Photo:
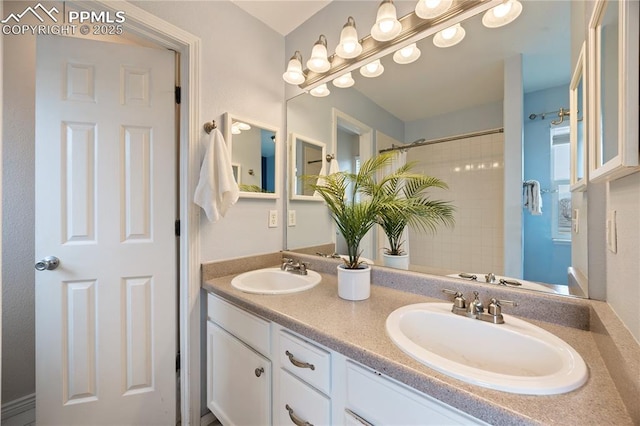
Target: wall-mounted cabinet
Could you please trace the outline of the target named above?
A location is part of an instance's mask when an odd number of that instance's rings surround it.
[[[639,59],[638,54],[639,40],[639,2],[632,0],[597,0],[589,25],[588,42],[589,120],[589,180],[596,182],[613,180],[640,170],[640,145],[638,141],[638,119]]]

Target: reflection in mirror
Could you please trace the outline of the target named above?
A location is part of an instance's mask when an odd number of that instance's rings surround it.
[[[291,198],[300,200],[323,201],[319,196],[314,196],[314,192],[305,181],[304,176],[319,175],[323,175],[327,173],[329,169],[326,157],[326,144],[294,133],[290,133],[291,155]]]
[[[233,172],[240,189],[240,197],[249,198],[277,198],[278,182],[276,178],[278,175],[277,136],[278,129],[255,121],[238,117],[227,113],[225,117],[225,138],[231,150]]]
[[[584,65],[585,53],[585,46],[584,42],[576,64],[570,86],[570,125],[571,129],[570,133],[571,155],[571,191],[582,191],[586,190],[587,182],[586,172],[587,168],[586,140],[585,134],[586,126],[586,113],[585,78],[586,70]]]
[[[482,282],[490,272],[502,277],[507,266],[505,262],[506,241],[524,239],[520,269],[522,274],[504,278],[538,283],[546,290],[560,294],[584,294],[578,289],[574,292],[568,270],[573,264],[572,256],[580,256],[576,264],[586,263],[586,249],[572,250],[571,217],[569,186],[569,120],[556,120],[558,110],[569,110],[569,85],[571,78],[570,26],[573,2],[536,2],[524,2],[524,10],[516,22],[500,29],[489,30],[481,25],[481,16],[474,16],[464,22],[468,37],[456,46],[446,49],[435,48],[430,37],[416,43],[428,61],[419,60],[409,65],[395,64],[390,57],[381,58],[386,72],[377,78],[366,79],[354,74],[355,85],[348,89],[332,88],[331,95],[319,99],[303,94],[287,102],[287,130],[300,132],[319,140],[326,140],[337,127],[331,111],[342,111],[375,130],[375,151],[388,147],[382,139],[407,144],[419,139],[430,140],[448,138],[449,142],[409,149],[406,160],[420,160],[423,173],[440,178],[451,186],[445,197],[457,207],[455,229],[439,229],[436,235],[409,233],[411,270],[442,275],[470,273]],[[524,163],[524,179],[539,181],[542,214],[532,214],[525,208],[515,210],[524,228],[513,229],[514,217],[508,216],[505,204],[522,201],[504,199],[505,164]],[[312,224],[287,229],[287,249],[293,250],[325,245],[335,250],[337,238],[323,206],[315,204],[307,213],[316,217]],[[521,107],[524,138],[518,157],[513,157],[514,148],[506,149],[508,126],[503,120],[505,103],[517,90],[525,93]],[[505,62],[521,54],[522,73],[509,78],[522,83],[518,88],[505,87]],[[371,239],[370,256],[377,264],[383,249],[375,235]],[[502,128],[506,132],[475,137],[476,132]],[[294,200],[289,200],[289,209],[306,208]],[[555,150],[556,164],[550,161]],[[579,232],[586,235],[585,226]]]

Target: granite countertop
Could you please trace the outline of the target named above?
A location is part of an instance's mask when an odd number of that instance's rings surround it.
[[[385,322],[388,315],[397,308],[414,303],[444,301],[430,296],[412,293],[380,285],[372,285],[370,299],[354,302],[340,299],[337,294],[336,275],[321,271],[322,282],[312,289],[298,293],[283,295],[261,295],[244,293],[231,287],[231,280],[239,271],[223,276],[214,276],[203,272],[203,289],[216,294],[236,305],[264,318],[273,321],[323,345],[482,420],[494,425],[539,424],[603,424],[630,425],[634,423],[621,398],[596,343],[595,333],[582,329],[526,318],[530,322],[556,335],[572,346],[584,358],[589,370],[589,381],[577,390],[564,394],[545,396],[517,395],[476,386],[447,376],[421,364],[398,349],[386,335]],[[245,265],[246,270],[252,270],[251,265]]]

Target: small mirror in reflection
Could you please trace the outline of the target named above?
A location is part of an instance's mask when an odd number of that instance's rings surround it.
[[[291,133],[292,155],[292,175],[296,177],[292,181],[293,188],[291,192],[293,199],[306,199],[311,198],[321,200],[319,197],[314,197],[314,192],[305,181],[303,176],[320,175],[325,174],[326,167],[325,163],[326,151],[326,145],[321,142],[313,140],[309,138]]]

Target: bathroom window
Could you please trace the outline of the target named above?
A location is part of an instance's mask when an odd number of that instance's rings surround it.
[[[550,129],[551,142],[551,186],[550,190],[551,194],[552,224],[552,239],[558,242],[571,241],[571,220],[572,216],[570,184],[570,157],[569,126]]]

